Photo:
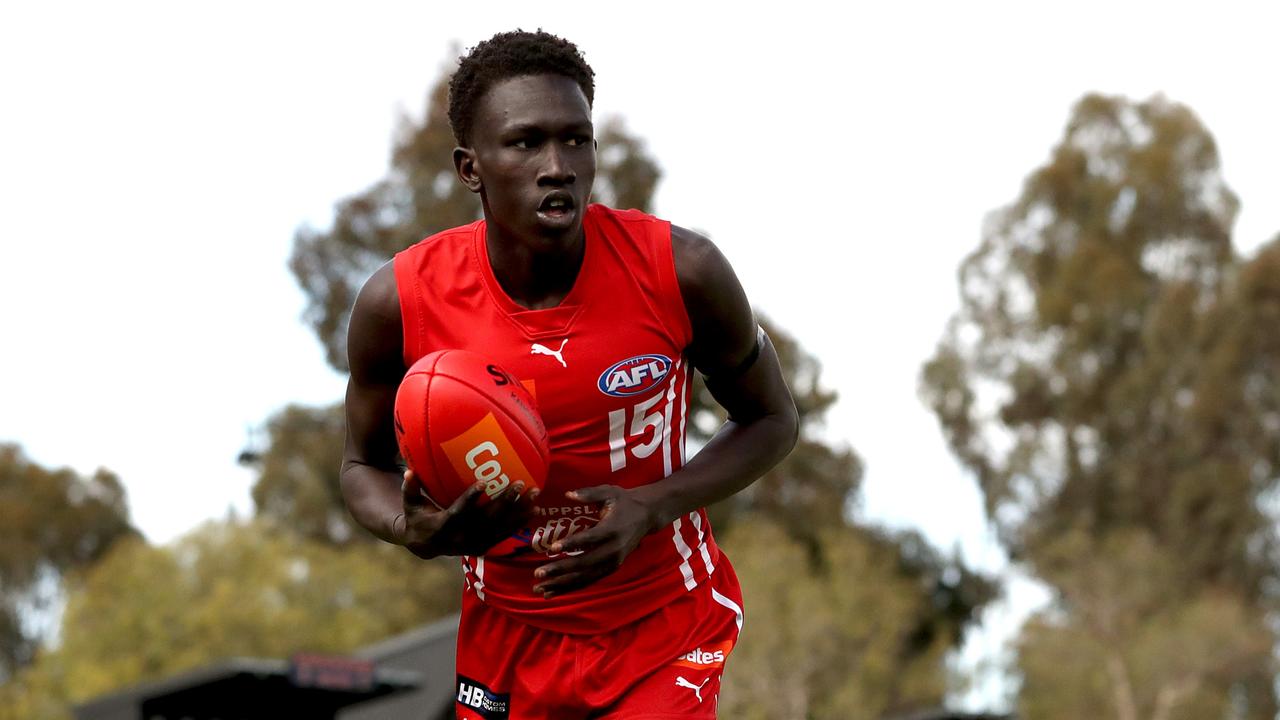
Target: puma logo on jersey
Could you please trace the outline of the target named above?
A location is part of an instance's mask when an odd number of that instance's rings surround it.
[[[567,368],[567,364],[564,359],[562,353],[569,338],[565,338],[561,343],[559,349],[553,351],[548,347],[539,343],[532,343],[530,353],[536,355],[545,355],[553,357],[558,360],[563,367]]]
[[[703,702],[699,691],[709,682],[711,678],[708,678],[698,685],[694,685],[683,677],[682,676],[678,676],[675,683],[677,686],[687,688],[694,691],[699,703]]]

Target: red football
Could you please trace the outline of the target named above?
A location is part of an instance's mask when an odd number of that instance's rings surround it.
[[[522,480],[527,490],[543,487],[549,464],[549,448],[546,428],[537,410],[531,390],[495,364],[471,351],[448,349],[427,354],[412,365],[399,386],[395,400],[394,421],[400,453],[420,480],[427,495],[438,507],[445,508],[477,480],[485,482],[484,500],[495,496],[508,486]]]

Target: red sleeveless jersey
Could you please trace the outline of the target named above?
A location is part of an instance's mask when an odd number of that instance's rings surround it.
[[[661,480],[684,464],[690,370],[684,351],[691,341],[691,328],[675,275],[669,223],[645,214],[590,205],[584,216],[585,247],[583,264],[572,289],[557,307],[529,311],[509,298],[496,280],[488,260],[484,220],[436,234],[396,255],[394,263],[403,321],[405,366],[433,351],[448,348],[470,349],[492,359],[530,388],[550,434],[551,466],[534,522],[481,557],[463,557],[467,589],[485,603],[530,624],[559,632],[602,632],[632,622],[668,604],[703,582],[723,560],[703,509],[698,510],[645,537],[617,571],[587,588],[548,599],[533,593],[533,570],[555,558],[549,545],[598,523],[598,508],[566,499],[566,491],[602,484],[635,487]]]

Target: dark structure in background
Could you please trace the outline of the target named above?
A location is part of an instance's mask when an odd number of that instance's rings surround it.
[[[368,647],[347,658],[299,655],[292,661],[252,659],[235,659],[101,697],[74,709],[77,720],[261,720],[287,718],[298,720],[447,720],[454,717],[454,672],[458,619],[455,615]],[[1009,715],[952,712],[939,709],[884,720],[1015,720]]]
[[[347,658],[327,658],[330,676],[318,681],[309,677],[305,659],[301,666],[278,660],[235,658],[159,681],[140,685],[99,699],[77,709],[77,717],[99,720],[133,720],[137,718],[152,720],[189,718],[193,720],[234,719],[252,720],[284,717],[335,718],[343,708],[382,697],[414,690],[422,683],[415,673],[366,669]],[[336,669],[343,663],[353,666],[343,672]]]
[[[454,615],[363,649],[356,655],[376,662],[379,668],[406,670],[420,673],[422,684],[414,691],[363,704],[338,714],[339,720],[390,720],[397,719],[428,720],[448,720],[454,718],[455,669],[458,617]]]
[[[360,650],[351,657],[300,655],[291,660],[234,659],[97,698],[74,709],[77,720],[271,720],[288,717],[300,720],[440,720],[453,717],[453,690],[457,619],[456,615]]]
[[[894,715],[886,717],[882,720],[1019,720],[1011,715],[993,715],[988,712],[955,712],[939,709],[941,710],[929,710],[908,715]]]

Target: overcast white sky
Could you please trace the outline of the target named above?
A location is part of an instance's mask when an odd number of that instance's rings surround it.
[[[1280,104],[1275,73],[1277,13],[1246,3],[876,3],[833,9],[826,4],[671,3],[550,5],[531,3],[43,3],[0,8],[0,441],[18,442],[43,465],[113,469],[127,484],[134,519],[153,541],[166,541],[232,506],[248,511],[251,475],[233,463],[249,428],[288,402],[328,403],[340,397],[344,381],[325,366],[318,343],[298,320],[304,301],[285,264],[296,226],[328,223],[333,203],[383,177],[399,116],[417,116],[454,40],[468,46],[502,29],[542,27],[576,41],[597,73],[597,117],[622,114],[665,169],[656,204],[659,215],[710,233],[734,263],[753,301],[824,361],[826,382],[841,393],[829,434],[854,446],[868,464],[860,515],[867,520],[921,529],[934,543],[990,570],[1003,568],[971,480],[959,470],[916,392],[918,371],[957,305],[955,268],[977,242],[984,213],[1014,199],[1025,176],[1048,157],[1075,99],[1092,90],[1145,98],[1158,91],[1193,108],[1218,139],[1227,181],[1243,201],[1235,238],[1244,253],[1280,232]],[[999,632],[967,654],[990,657]],[[1037,593],[1023,586],[1011,605],[1025,607]]]

